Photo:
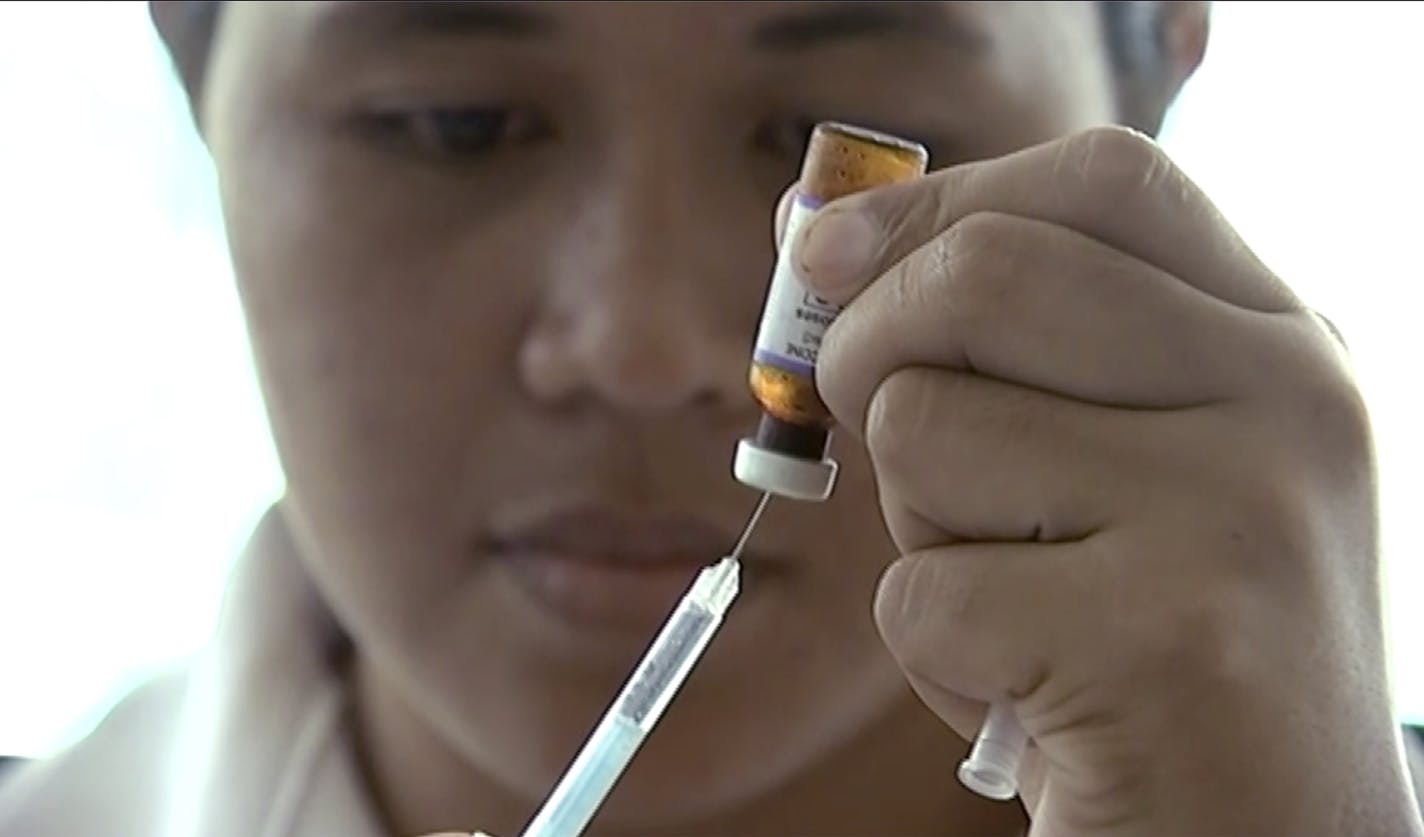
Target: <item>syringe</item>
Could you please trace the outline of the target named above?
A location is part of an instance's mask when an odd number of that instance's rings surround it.
[[[732,551],[717,563],[702,569],[626,683],[544,804],[522,833],[523,837],[576,837],[583,832],[710,642],[739,591],[741,553],[772,495],[763,493]]]

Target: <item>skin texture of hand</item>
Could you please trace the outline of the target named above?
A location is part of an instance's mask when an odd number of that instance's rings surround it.
[[[1408,787],[1387,689],[1376,538],[1375,474],[1368,418],[1340,343],[1285,285],[1256,259],[1211,204],[1148,138],[1122,129],[1096,129],[1002,158],[938,171],[920,181],[847,197],[824,208],[792,243],[803,278],[817,293],[847,306],[825,339],[818,384],[841,425],[861,438],[873,457],[885,520],[903,556],[883,576],[874,606],[883,637],[922,699],[962,735],[972,739],[989,700],[1009,700],[1035,742],[1023,778],[1034,834],[1408,834],[1422,831]]]

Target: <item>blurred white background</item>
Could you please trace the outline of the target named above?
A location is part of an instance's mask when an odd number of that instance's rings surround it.
[[[282,490],[282,478],[265,429],[224,249],[211,172],[141,3],[0,2],[0,339],[0,634],[0,754],[43,755],[86,731],[117,696],[156,668],[190,653],[209,635],[228,562],[260,513]],[[1418,84],[1424,80],[1424,4],[1348,3],[1217,3],[1208,60],[1171,115],[1163,142],[1266,260],[1348,335],[1378,431],[1397,696],[1406,719],[1424,724],[1424,572],[1411,520],[1424,497],[1424,401],[1418,341],[1424,304],[1417,246],[1424,225]]]

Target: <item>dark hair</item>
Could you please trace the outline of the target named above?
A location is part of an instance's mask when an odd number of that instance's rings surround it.
[[[1111,69],[1114,74],[1119,121],[1145,132],[1155,134],[1159,128],[1167,104],[1177,84],[1162,36],[1161,3],[1154,0],[1096,0]],[[165,35],[184,84],[193,100],[201,89],[211,45],[220,22],[223,0],[175,0],[167,3],[153,4],[154,16],[165,15]]]

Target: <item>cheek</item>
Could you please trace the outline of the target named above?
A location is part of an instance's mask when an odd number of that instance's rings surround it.
[[[269,417],[288,479],[288,499],[321,555],[366,556],[449,553],[462,532],[451,525],[471,451],[517,398],[513,361],[522,327],[539,291],[528,270],[532,236],[542,223],[532,203],[494,212],[489,188],[470,181],[461,189],[416,177],[379,177],[336,154],[295,141],[251,148],[221,165],[231,247]]]

